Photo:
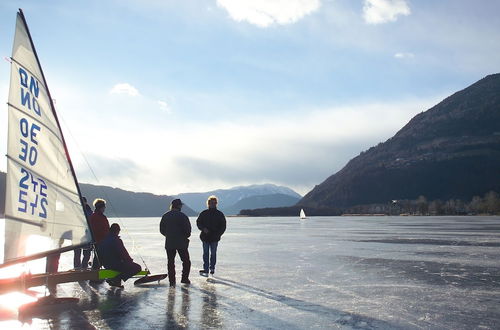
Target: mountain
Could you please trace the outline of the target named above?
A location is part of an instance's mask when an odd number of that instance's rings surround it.
[[[138,193],[110,187],[106,186],[100,186],[80,183],[80,188],[83,196],[85,196],[91,206],[94,198],[103,198],[109,202],[106,211],[108,217],[160,217],[168,210],[173,197],[162,195],[156,195],[149,193]],[[0,172],[0,215],[4,215],[5,205],[5,193],[6,173]],[[187,216],[197,216],[198,213],[194,211],[186,204],[182,210]]]
[[[174,197],[163,195],[156,195],[149,193],[143,193],[133,192],[106,186],[99,186],[88,184],[80,184],[82,195],[86,197],[90,205],[95,198],[103,198],[109,202],[109,205],[106,209],[106,214],[110,217],[156,217],[160,218],[169,208],[170,204]],[[196,216],[197,212],[193,211],[188,205],[184,205],[182,211],[189,216]]]
[[[209,196],[214,195],[218,197],[219,201],[218,208],[224,212],[228,212],[225,210],[232,210],[232,206],[243,199],[254,196],[261,196],[279,194],[286,195],[297,198],[303,197],[289,188],[272,184],[259,184],[261,185],[239,186],[228,189],[221,189],[207,192],[191,193],[185,193],[174,196],[180,199],[194,209],[195,211],[200,212],[207,207],[206,202]]]
[[[244,198],[240,200],[234,204],[224,209],[225,215],[236,215],[240,213],[240,210],[245,209],[267,208],[274,207],[285,207],[295,205],[301,198],[297,197],[279,193],[276,194],[252,196]]]
[[[373,203],[387,203],[392,200],[403,199],[415,199],[422,194],[429,200],[443,200],[454,199],[469,200],[474,196],[481,196],[490,191],[500,191],[500,74],[493,74],[486,77],[465,89],[454,94],[427,111],[417,115],[394,136],[386,141],[362,153],[348,162],[346,166],[310,191],[298,204],[315,208],[342,207]]]

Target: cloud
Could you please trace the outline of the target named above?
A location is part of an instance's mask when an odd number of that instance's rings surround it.
[[[217,0],[217,5],[227,10],[231,18],[239,22],[246,21],[260,27],[267,27],[273,24],[279,24],[284,25],[294,23],[306,15],[312,13],[320,7],[320,0]]]
[[[172,110],[168,104],[164,101],[158,100],[157,102],[161,110],[169,114],[173,113],[172,112]]]
[[[148,176],[143,178],[141,182],[146,191],[171,194],[194,191],[201,191],[257,183],[273,183],[288,186],[303,194],[343,167],[348,160],[370,147],[392,136],[416,114],[430,107],[436,100],[418,100],[412,99],[404,102],[384,104],[366,104],[311,110],[286,116],[258,116],[242,119],[237,122],[216,122],[209,124],[172,125],[168,130],[136,132],[135,139],[139,136],[143,141],[176,141],[168,146],[168,152],[159,151],[156,143],[140,143],[140,150],[134,150],[135,159],[140,159]],[[131,146],[131,142],[123,140],[123,144]],[[164,185],[157,184],[164,181]]]
[[[365,0],[363,8],[363,16],[366,23],[371,24],[379,24],[389,22],[396,21],[398,16],[402,15],[406,16],[410,14],[410,9],[408,4],[406,0]]]
[[[138,96],[140,95],[138,90],[133,86],[127,83],[119,83],[115,85],[112,88],[109,93],[112,94],[126,94],[130,96]]]
[[[124,189],[128,189],[137,190],[137,179],[144,170],[136,161],[129,158],[121,157],[110,157],[95,153],[87,153],[84,160],[78,153],[73,159],[76,164],[77,175],[80,182],[87,182],[95,184],[109,185],[114,187],[118,187]]]
[[[408,52],[399,52],[395,54],[394,53],[394,57],[398,59],[410,59],[415,57],[416,56],[412,53]]]

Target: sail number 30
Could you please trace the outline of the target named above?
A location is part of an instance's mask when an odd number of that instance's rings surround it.
[[[37,124],[33,123],[29,124],[28,120],[25,118],[20,119],[20,131],[23,138],[20,139],[21,148],[19,156],[20,159],[25,162],[27,161],[32,167],[36,164],[38,156],[38,152],[37,148],[38,142],[36,138],[37,134],[41,129]]]

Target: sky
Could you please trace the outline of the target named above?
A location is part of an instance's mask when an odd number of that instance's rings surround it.
[[[240,185],[272,183],[289,187],[303,195],[336,172],[361,152],[391,137],[414,116],[487,75],[500,72],[500,1],[494,0],[207,0],[145,0],[25,1],[3,0],[0,4],[0,53],[3,59],[11,55],[17,7],[23,9],[59,116],[79,181],[159,194],[173,194],[227,188]],[[7,100],[10,72],[10,62],[2,60],[0,66],[0,102],[5,110],[0,112],[0,153],[6,154]],[[0,162],[0,170],[6,170],[5,160]]]

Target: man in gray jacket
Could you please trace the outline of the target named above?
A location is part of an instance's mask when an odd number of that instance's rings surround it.
[[[178,251],[183,266],[181,283],[190,284],[189,276],[191,264],[188,248],[189,244],[189,238],[191,234],[191,225],[189,219],[181,210],[183,204],[180,199],[175,199],[171,202],[170,211],[163,215],[160,224],[160,233],[165,236],[165,247],[167,255],[168,267],[168,274],[170,286],[175,286],[175,256]]]

